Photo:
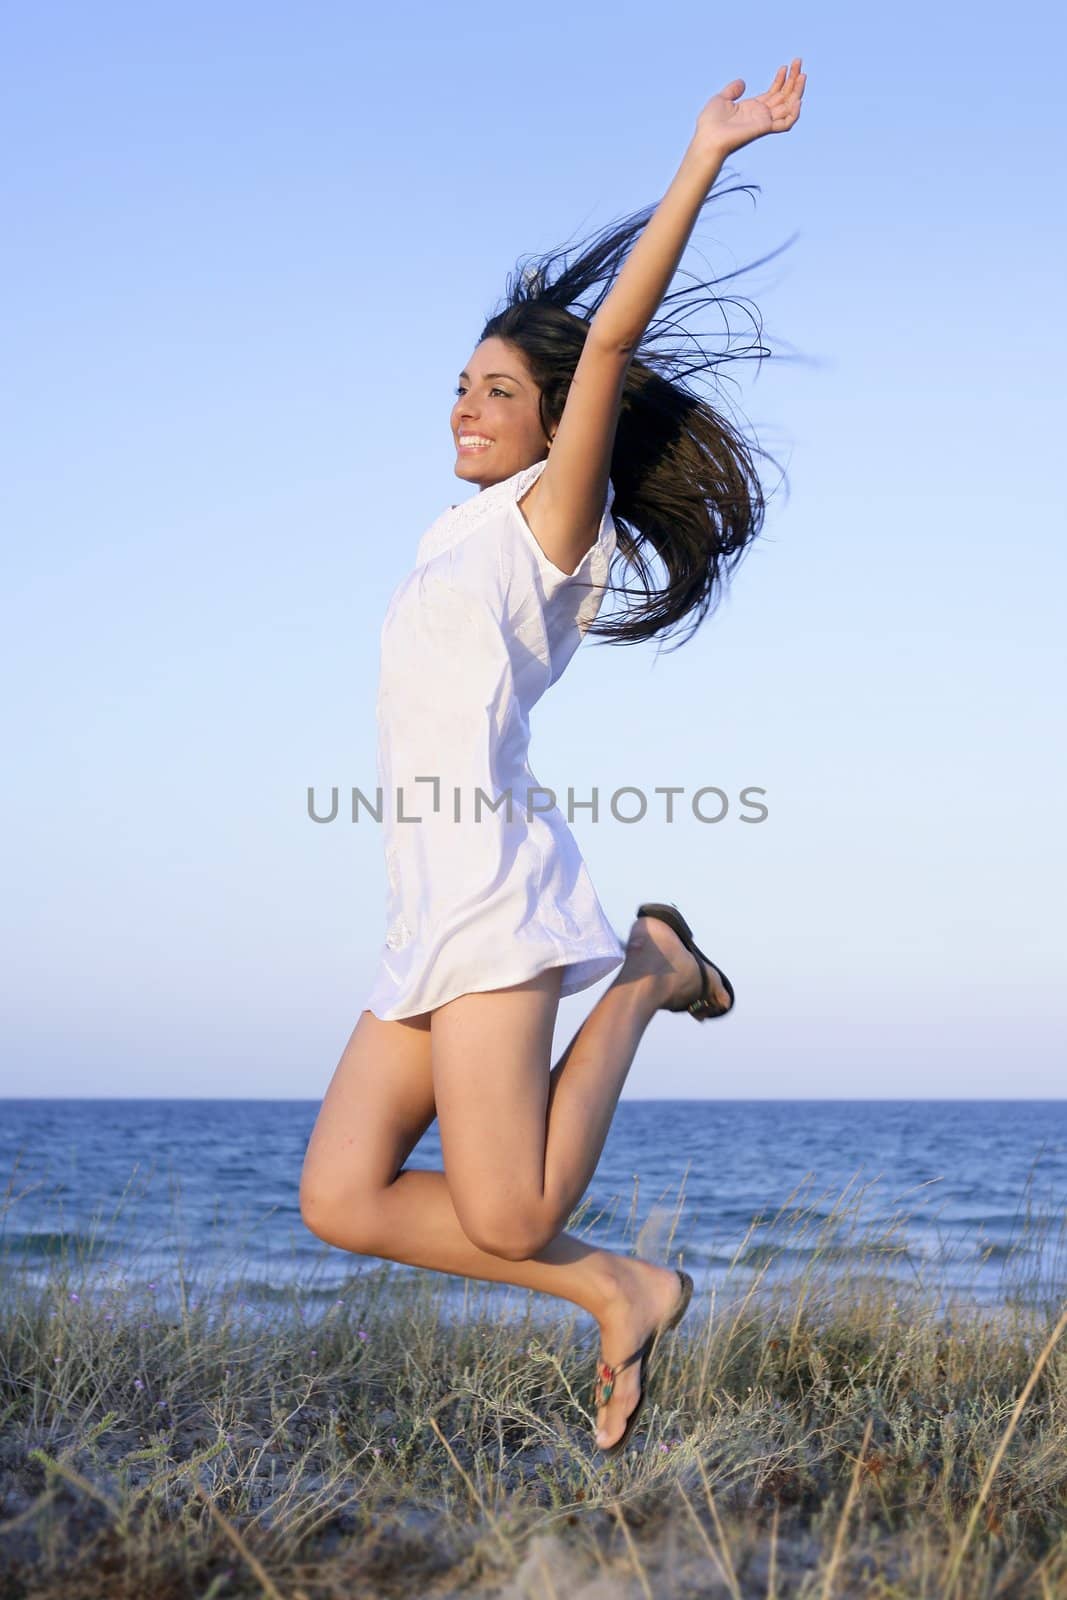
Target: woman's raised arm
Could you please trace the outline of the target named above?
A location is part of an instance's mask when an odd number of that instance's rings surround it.
[[[788,72],[781,66],[766,93],[739,102],[745,84],[736,78],[708,102],[698,117],[695,133],[672,183],[624,262],[616,281],[590,326],[601,343],[632,353],[658,309],[680,261],[699,212],[728,155],[767,133],[788,131],[797,121],[806,78],[797,57]]]
[[[780,67],[768,91],[743,101],[744,79],[735,79],[709,100],[699,115],[692,140],[669,187],[622,266],[614,284],[592,320],[546,464],[531,496],[528,520],[553,561],[572,573],[595,539],[604,503],[626,371],[633,353],[657,311],[681,259],[700,210],[730,153],[766,134],[787,131],[798,119],[806,78],[796,57],[789,68]]]

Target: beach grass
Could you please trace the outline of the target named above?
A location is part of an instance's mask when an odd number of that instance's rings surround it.
[[[250,1303],[239,1281],[208,1283],[181,1269],[173,1296],[127,1272],[102,1272],[97,1251],[59,1236],[47,1270],[26,1274],[12,1249],[0,1250],[0,1600],[143,1600],[493,1595],[513,1600],[673,1600],[688,1596],[798,1600],[1067,1596],[1067,1314],[1049,1282],[1003,1305],[947,1305],[932,1287],[884,1272],[900,1247],[897,1229],[860,1227],[856,1191],[830,1207],[796,1204],[778,1247],[749,1237],[724,1283],[699,1296],[654,1363],[643,1417],[624,1455],[605,1459],[592,1440],[596,1323],[568,1303],[470,1282],[461,1317],[442,1314],[441,1277],[356,1258],[340,1291],[293,1280],[263,1305]],[[773,1269],[803,1237],[805,1269],[777,1282]],[[851,1246],[840,1247],[851,1214]]]

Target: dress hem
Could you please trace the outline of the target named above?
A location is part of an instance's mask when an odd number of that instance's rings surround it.
[[[370,1011],[380,1021],[398,1021],[428,1014],[464,994],[487,993],[517,985],[556,967],[572,968],[589,967],[594,969],[571,988],[561,990],[561,999],[581,992],[598,982],[625,961],[625,952],[621,947],[616,951],[586,951],[572,960],[551,959],[541,963],[532,970],[526,969],[502,980],[498,975],[483,986],[467,986],[438,1000],[431,1006],[420,1006],[404,1009],[387,1005],[384,1011],[375,1009],[372,994],[361,1009]]]

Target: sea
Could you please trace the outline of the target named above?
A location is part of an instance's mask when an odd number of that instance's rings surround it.
[[[1056,1312],[1067,1293],[1067,1100],[727,1100],[622,1100],[594,1177],[568,1228],[589,1244],[686,1267],[701,1289],[730,1299],[804,1279],[845,1288],[872,1281],[927,1295],[941,1307],[1027,1307]],[[299,1216],[298,1185],[303,1155],[319,1105],[314,1100],[0,1099],[0,1290],[42,1282],[60,1271],[64,1282],[138,1284],[162,1298],[239,1294],[242,1304],[263,1306],[297,1299],[306,1308],[334,1304],[339,1291],[382,1263],[326,1245],[307,1230]],[[431,1124],[406,1166],[442,1168],[437,1123]],[[433,1273],[442,1286],[446,1311],[464,1304],[459,1277]],[[394,1283],[426,1270],[393,1264]]]

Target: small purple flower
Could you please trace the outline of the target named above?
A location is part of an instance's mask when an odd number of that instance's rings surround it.
[[[157,1289],[157,1284],[154,1282],[148,1284],[148,1289],[153,1292]]]
[[[166,1408],[168,1402],[164,1399],[157,1402],[157,1409]]]
[[[80,1298],[78,1294],[74,1292],[72,1292],[69,1297],[72,1302],[77,1303],[79,1302]]]
[[[139,1391],[143,1391],[145,1386],[141,1380],[137,1379],[138,1380],[134,1380],[134,1388]]]
[[[60,1364],[61,1358],[58,1356],[54,1358],[54,1364]]]
[[[317,1349],[311,1349],[309,1354],[313,1357],[317,1355]]]
[[[368,1333],[363,1329],[358,1329],[358,1337],[362,1340],[366,1341],[368,1338]]]

